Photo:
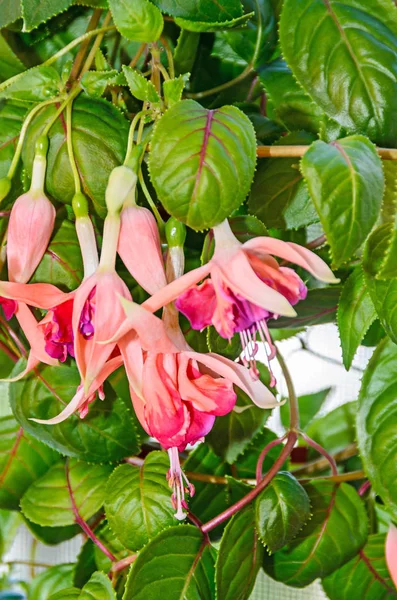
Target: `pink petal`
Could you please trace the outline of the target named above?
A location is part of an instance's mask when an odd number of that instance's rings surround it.
[[[50,309],[74,297],[75,292],[65,293],[58,289],[57,287],[50,284],[40,283],[27,284],[21,283],[0,281],[0,296],[30,305],[31,306],[43,309]]]
[[[325,262],[313,252],[297,244],[291,242],[287,242],[269,237],[258,237],[248,241],[243,246],[244,249],[251,250],[258,253],[273,254],[290,262],[292,262],[304,268],[319,280],[328,283],[337,283],[341,280],[335,278],[331,270]]]
[[[53,230],[56,213],[53,205],[44,194],[38,195],[30,191],[18,198],[12,208],[8,227],[7,248],[8,273],[10,280],[25,283],[30,279],[41,260],[47,248]]]
[[[212,281],[207,279],[200,286],[194,286],[183,293],[176,300],[175,305],[180,312],[186,316],[189,320],[193,329],[200,331],[211,324],[216,305],[216,298]]]
[[[392,524],[390,524],[388,533],[386,539],[386,549],[385,547],[386,561],[389,572],[396,588],[397,588],[397,528]]]
[[[130,387],[139,398],[143,398],[142,392],[143,382],[143,356],[141,344],[135,332],[131,331],[119,340],[118,346],[122,355],[124,364]]]
[[[133,302],[120,298],[120,300],[131,327],[136,331],[143,349],[149,351],[154,351],[158,353],[176,353],[178,350],[168,336],[164,324],[160,319],[144,308],[145,304],[139,305]]]

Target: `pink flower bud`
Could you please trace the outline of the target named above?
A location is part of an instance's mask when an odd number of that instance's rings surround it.
[[[46,250],[53,230],[55,218],[55,208],[43,192],[35,191],[26,192],[16,200],[11,212],[8,230],[7,249],[8,272],[10,281],[25,283],[30,279],[41,260]]]
[[[124,208],[121,214],[121,226],[118,244],[118,252],[128,270],[134,278],[148,293],[152,294],[160,290],[167,284],[161,250],[159,234],[155,218],[148,209],[135,205]]]

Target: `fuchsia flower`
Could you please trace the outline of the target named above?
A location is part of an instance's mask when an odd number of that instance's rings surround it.
[[[3,311],[5,319],[8,321],[9,320],[13,317],[16,312],[17,308],[17,303],[13,300],[6,298],[0,296],[0,305]]]
[[[386,561],[389,572],[396,588],[397,588],[397,528],[391,523],[386,539],[386,549],[385,547]]]
[[[70,299],[49,310],[46,315],[37,326],[43,330],[45,342],[45,350],[49,356],[63,362],[65,361],[68,355],[74,357],[74,348],[73,341],[74,339],[72,325],[73,299]]]
[[[214,228],[215,250],[213,257],[207,264],[188,273],[173,282],[146,301],[144,305],[153,312],[170,302],[176,300],[176,306],[190,321],[192,328],[200,330],[212,323],[221,336],[229,339],[236,333],[240,334],[243,349],[248,353],[252,376],[257,377],[254,341],[258,332],[262,342],[268,342],[270,349],[269,360],[274,357],[275,350],[267,326],[267,321],[280,315],[292,317],[296,315],[293,305],[306,297],[306,286],[292,269],[280,266],[271,254],[281,257],[304,268],[320,280],[329,283],[338,282],[325,262],[312,252],[296,244],[268,237],[255,238],[243,244],[239,242],[232,232],[227,220]],[[194,285],[209,274],[211,276],[200,285]]]

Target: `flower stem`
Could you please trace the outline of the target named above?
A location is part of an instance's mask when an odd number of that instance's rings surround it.
[[[301,437],[307,442],[307,444],[321,454],[327,460],[330,465],[333,475],[336,476],[338,475],[337,465],[335,460],[322,446],[313,440],[303,432],[300,432]]]
[[[358,493],[361,497],[369,490],[371,486],[371,482],[368,480],[364,482],[360,488],[359,487]],[[363,476],[365,476],[364,473]]]
[[[151,113],[151,110],[142,110],[137,113],[134,117],[130,125],[130,129],[129,130],[127,148],[124,163],[122,164],[127,164],[130,158],[133,146],[134,140],[134,135],[137,123],[143,116]]]
[[[156,218],[161,235],[164,233],[165,223],[160,214],[152,198],[144,180],[142,170],[140,170],[139,175],[139,182],[146,198]]]
[[[306,145],[299,145],[295,146],[257,146],[257,156],[260,158],[295,158],[293,157],[301,158],[311,146]],[[397,149],[391,148],[384,148],[378,147],[377,151],[380,157],[384,160],[397,160]]]
[[[73,99],[67,104],[66,111],[66,133],[67,147],[69,160],[73,175],[74,180],[75,192],[80,194],[81,188],[80,178],[75,159],[74,154],[72,136],[72,109]]]
[[[299,409],[298,402],[293,383],[289,370],[284,359],[278,349],[276,356],[282,371],[287,386],[290,406],[290,431],[297,431],[299,428]]]
[[[168,65],[169,75],[172,80],[175,76],[175,71],[173,55],[169,44],[166,38],[161,36],[160,40],[165,50],[168,62]]]
[[[305,475],[309,475],[315,472],[321,471],[327,468],[330,462],[326,459],[322,457],[295,469],[292,472],[294,476]],[[339,461],[343,461],[357,454],[357,448],[356,444],[351,444],[341,451],[332,455],[335,462]]]
[[[289,434],[285,434],[282,438],[278,438],[274,440],[265,446],[261,452],[257,462],[256,471],[256,479],[257,485],[261,481],[263,477],[262,470],[264,460],[270,450],[283,442],[288,435]]]
[[[82,90],[80,86],[76,86],[62,103],[59,107],[54,116],[50,120],[45,127],[41,133],[42,136],[47,136],[50,130],[67,106]]]

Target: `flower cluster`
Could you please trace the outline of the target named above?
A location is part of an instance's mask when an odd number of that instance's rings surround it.
[[[215,251],[209,263],[184,274],[183,241],[169,237],[168,249],[164,255],[155,218],[149,210],[135,204],[136,173],[126,165],[118,167],[112,172],[106,194],[107,213],[99,258],[93,227],[81,197],[74,199],[76,226],[84,264],[84,278],[77,290],[67,294],[50,284],[28,283],[44,254],[53,230],[55,211],[44,192],[45,152],[40,145],[36,152],[31,189],[14,203],[10,216],[7,251],[9,281],[0,281],[0,304],[7,319],[15,315],[30,345],[29,361],[18,379],[41,363],[55,366],[71,357],[77,365],[82,380],[72,400],[58,416],[40,423],[57,424],[77,411],[83,419],[95,398],[104,399],[103,384],[112,372],[124,364],[129,383],[131,399],[137,416],[145,431],[168,450],[171,463],[169,478],[177,518],[185,518],[185,492],[193,494],[194,490],[181,471],[177,452],[202,439],[212,428],[215,418],[233,411],[236,401],[235,386],[240,387],[261,408],[273,407],[277,403],[272,392],[260,381],[256,361],[259,340],[267,349],[269,365],[276,351],[268,329],[268,321],[279,316],[295,316],[294,306],[307,295],[306,285],[291,268],[279,264],[274,256],[301,267],[320,280],[329,283],[336,281],[328,266],[316,255],[303,247],[268,237],[259,237],[242,244],[235,238],[227,220],[214,227]],[[212,324],[221,336],[230,340],[237,332],[241,340],[241,358],[235,362],[213,353],[204,354],[192,351],[179,328],[178,310],[188,318],[192,328],[200,330]],[[141,305],[135,303],[126,284],[116,271],[117,253],[133,277],[151,296]],[[39,323],[32,308],[47,311]],[[163,308],[163,318],[154,315]]]

